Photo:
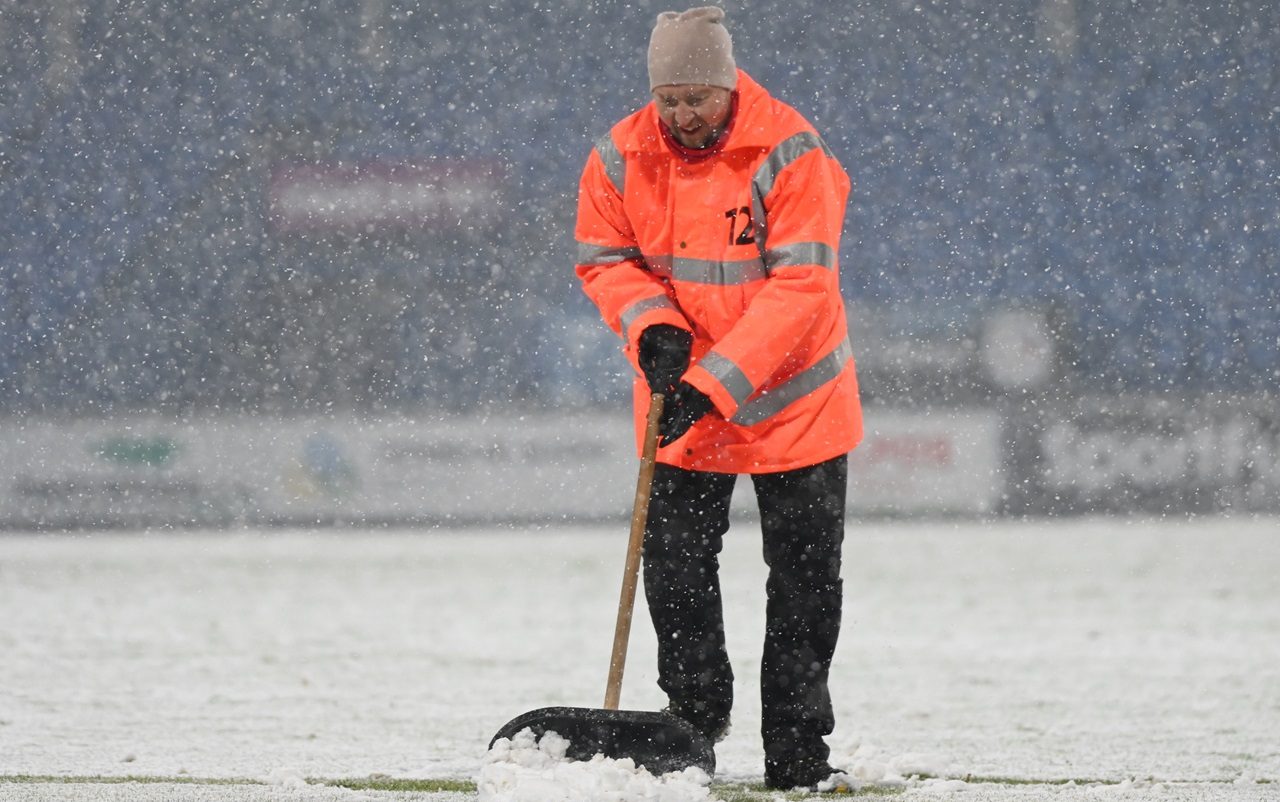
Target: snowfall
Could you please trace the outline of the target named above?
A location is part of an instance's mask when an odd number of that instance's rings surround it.
[[[656,778],[625,761],[566,762],[559,739],[520,737],[488,747],[494,731],[517,714],[548,705],[601,706],[627,535],[625,523],[400,531],[322,530],[101,532],[72,534],[0,533],[0,800],[416,800],[420,802],[678,802],[717,798],[728,789],[749,799],[784,799],[759,789],[764,761],[759,740],[758,661],[763,629],[763,567],[756,524],[744,519],[733,524],[722,559],[728,641],[737,679],[733,730],[718,748],[714,780],[693,769]],[[850,522],[845,547],[845,618],[831,682],[839,724],[830,739],[833,759],[856,789],[914,800],[1280,800],[1280,519],[1213,518],[1168,520],[1091,518],[1055,521]],[[640,594],[623,692],[623,707],[656,710],[665,702],[655,683],[655,645]],[[383,790],[334,786],[340,780],[460,780],[466,790]]]

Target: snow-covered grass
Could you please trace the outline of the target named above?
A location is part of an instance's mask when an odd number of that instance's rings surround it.
[[[514,530],[189,532],[0,535],[0,799],[357,799],[474,800],[489,737],[512,716],[541,705],[601,705],[626,535],[625,525]],[[1185,521],[1087,519],[1055,522],[851,523],[845,551],[846,615],[832,680],[839,721],[832,761],[866,784],[863,792],[973,799],[1280,799],[1280,521],[1216,519]],[[796,799],[762,790],[756,682],[763,618],[763,570],[755,524],[735,522],[723,558],[728,640],[738,678],[734,729],[717,750],[719,767],[710,798],[742,800]],[[641,598],[623,694],[623,706],[650,710],[664,703],[654,683],[654,645]]]

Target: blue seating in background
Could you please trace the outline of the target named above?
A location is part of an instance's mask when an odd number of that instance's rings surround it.
[[[75,80],[61,89],[46,82],[53,54],[40,2],[18,0],[0,45],[33,57],[11,60],[0,77],[0,411],[353,403],[357,406],[462,406],[526,395],[557,403],[599,403],[626,394],[626,382],[589,364],[614,353],[616,340],[592,319],[572,275],[572,219],[577,177],[591,144],[616,118],[645,100],[643,55],[652,13],[617,0],[573,10],[524,1],[505,13],[461,0],[382,4],[384,19],[362,22],[359,2],[326,7],[289,0],[131,3],[85,2]],[[858,306],[978,309],[1018,302],[1056,306],[1080,386],[1141,391],[1249,391],[1273,387],[1280,367],[1280,130],[1273,107],[1280,92],[1280,6],[1248,2],[1203,3],[1164,17],[1132,4],[1083,4],[1076,50],[1053,53],[1036,34],[1037,0],[1002,0],[976,14],[962,7],[782,0],[753,4],[750,17],[729,18],[742,66],[813,119],[850,172],[854,185],[842,258],[844,292]],[[265,217],[269,171],[286,162],[394,160],[482,160],[501,164],[506,181],[500,205],[451,231],[390,234],[378,242],[280,237]],[[376,393],[336,398],[305,357],[306,336],[297,318],[320,308],[343,312],[342,286],[369,304],[391,282],[406,288],[396,306],[359,308],[366,319],[330,322],[386,342],[369,374]],[[593,46],[566,46],[566,29]]]

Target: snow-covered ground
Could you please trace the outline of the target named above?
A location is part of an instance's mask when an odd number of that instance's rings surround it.
[[[0,781],[0,799],[361,799],[470,800],[469,792],[379,792],[304,785],[302,778],[477,779],[492,732],[516,714],[545,705],[601,705],[626,535],[625,525],[517,530],[101,533],[72,535],[0,534],[0,775],[262,779],[267,785],[121,785]],[[1051,522],[851,523],[845,546],[846,615],[832,682],[838,717],[832,761],[874,781],[927,773],[943,779],[907,785],[910,797],[964,792],[966,799],[1280,799],[1280,523],[1277,519],[1093,520]],[[755,523],[736,522],[722,557],[729,645],[738,679],[733,732],[718,748],[717,784],[758,782],[762,773],[756,685],[763,616],[763,568]],[[651,710],[664,702],[654,683],[654,644],[640,597],[622,705]]]

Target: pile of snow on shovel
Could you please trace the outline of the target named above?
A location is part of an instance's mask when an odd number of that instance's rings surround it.
[[[511,739],[502,738],[495,742],[485,758],[477,779],[480,802],[668,802],[697,802],[710,799],[710,777],[696,766],[656,777],[629,758],[611,759],[598,755],[590,761],[576,761],[565,758],[568,741],[553,732],[547,732],[538,740],[530,729],[525,729]]]

